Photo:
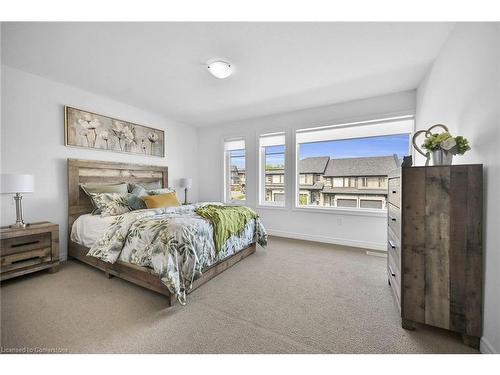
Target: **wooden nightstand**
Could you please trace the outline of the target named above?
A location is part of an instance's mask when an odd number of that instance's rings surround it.
[[[48,222],[31,223],[27,228],[20,228],[0,227],[1,280],[5,280],[14,277],[41,270],[47,269],[51,272],[56,272],[59,264],[59,225]]]

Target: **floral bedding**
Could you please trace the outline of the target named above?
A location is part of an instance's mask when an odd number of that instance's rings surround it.
[[[151,267],[171,292],[176,295],[179,302],[184,305],[186,301],[186,295],[191,288],[194,280],[201,276],[204,269],[230,256],[255,242],[263,246],[267,246],[267,234],[259,218],[249,221],[242,232],[229,238],[224,245],[221,251],[216,252],[213,237],[213,228],[209,222],[196,214],[195,210],[210,203],[197,203],[197,204],[175,207],[140,210],[130,212],[117,216],[105,233],[91,248],[87,255],[95,257],[110,263],[115,263],[118,259],[145,267]]]

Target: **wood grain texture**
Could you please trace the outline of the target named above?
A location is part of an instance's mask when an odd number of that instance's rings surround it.
[[[59,225],[48,222],[41,222],[39,223],[31,223],[27,228],[18,228],[0,227],[1,275],[1,280],[4,280],[30,273],[43,269],[50,268],[56,269],[59,263]]]
[[[452,166],[402,168],[401,239],[401,271],[402,283],[400,296],[402,323],[403,327],[410,327],[416,322],[431,325],[461,333],[465,342],[472,346],[476,347],[482,332],[482,294],[483,264],[482,245],[482,207],[483,203],[482,188],[482,165],[458,165]],[[387,237],[395,244],[394,232],[389,229]]]
[[[425,195],[425,169],[421,168],[416,169],[402,168],[402,178],[404,182],[402,185],[402,205],[403,209],[402,220],[401,258],[402,264],[402,314],[406,319],[418,322],[425,322]]]
[[[450,168],[426,168],[426,175],[425,235],[425,306],[425,323],[442,328],[449,328],[449,305],[450,301],[449,278],[449,255],[450,237],[449,233],[450,219],[450,201],[449,197],[450,177]]]
[[[75,159],[68,159],[68,244],[70,241],[70,233],[73,222],[81,215],[92,212],[93,208],[89,198],[80,187],[80,184],[89,183],[141,183],[159,182],[162,187],[168,187],[168,167],[164,166],[158,166],[126,163],[122,163]]]
[[[450,283],[450,324],[449,328],[454,331],[465,332],[465,278],[461,276],[465,275],[466,269],[467,237],[467,225],[466,206],[463,205],[467,200],[468,191],[467,186],[463,186],[463,181],[467,181],[467,166],[457,166],[451,170],[450,189],[450,216],[452,219],[450,223],[450,246],[451,250],[449,255],[450,271],[449,275]]]
[[[467,192],[468,198],[466,204],[467,230],[467,236],[465,278],[465,312],[466,326],[465,333],[470,336],[480,337],[482,333],[482,293],[483,277],[482,222],[483,191],[482,178],[482,168],[478,168],[473,166],[468,166]]]

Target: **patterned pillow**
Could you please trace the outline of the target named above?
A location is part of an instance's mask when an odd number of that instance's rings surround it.
[[[177,191],[173,188],[160,188],[162,189],[157,189],[147,190],[148,195],[158,195],[163,194],[174,193]]]
[[[165,188],[153,189],[149,190],[142,186],[136,184],[131,192],[131,194],[133,194],[139,197],[142,197],[150,195],[156,195],[176,192],[174,188]]]
[[[99,208],[95,204],[92,198],[91,194],[96,193],[128,193],[128,188],[127,183],[116,183],[112,184],[100,183],[89,183],[85,184],[80,184],[81,189],[88,195],[94,208],[92,214],[99,214]]]
[[[130,194],[128,193],[91,193],[91,198],[96,208],[98,209],[101,216],[111,216],[120,215],[129,212],[131,209],[129,204]]]
[[[139,184],[133,183],[129,183],[129,187],[130,191],[132,191],[137,187],[139,186],[144,188],[145,190],[149,190],[160,189],[162,186],[160,181],[156,181],[152,182],[143,182]]]

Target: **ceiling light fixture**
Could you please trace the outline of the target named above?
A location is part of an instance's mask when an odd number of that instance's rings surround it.
[[[214,61],[207,64],[207,67],[210,73],[217,78],[222,79],[229,77],[232,74],[233,70],[231,63],[225,61],[219,60],[215,61]]]

